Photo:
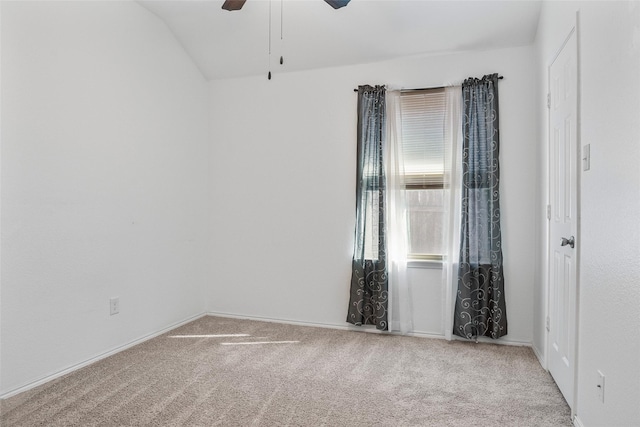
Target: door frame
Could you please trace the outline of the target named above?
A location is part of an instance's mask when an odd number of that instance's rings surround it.
[[[577,413],[578,391],[579,337],[580,287],[581,223],[581,205],[582,157],[581,124],[581,88],[580,55],[579,11],[577,11],[573,25],[546,67],[546,93],[549,98],[551,91],[551,67],[569,41],[573,34],[576,38],[576,150],[576,154],[573,160],[576,173],[576,232],[575,237],[576,241],[575,256],[576,270],[575,305],[573,339],[574,350],[573,355],[573,401],[568,403],[571,409],[571,417],[573,422]],[[544,332],[545,336],[544,367],[549,372],[549,358],[551,339],[548,327],[550,312],[550,300],[551,296],[550,287],[552,270],[550,260],[550,256],[552,252],[550,207],[551,183],[552,168],[551,163],[552,136],[551,121],[551,110],[550,106],[547,110],[546,174],[547,186],[546,194],[547,210],[547,222],[544,270],[545,283],[545,316],[544,321],[545,325]]]

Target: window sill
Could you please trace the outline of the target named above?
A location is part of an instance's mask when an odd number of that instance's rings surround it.
[[[420,260],[412,259],[407,261],[407,268],[432,269],[442,269],[442,260]]]

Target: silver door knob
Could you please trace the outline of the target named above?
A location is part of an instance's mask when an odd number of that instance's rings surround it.
[[[575,241],[574,236],[569,237],[571,238],[561,238],[561,246],[565,246],[568,245],[572,248],[574,248],[575,244]]]

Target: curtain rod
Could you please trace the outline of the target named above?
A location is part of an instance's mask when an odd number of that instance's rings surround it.
[[[401,92],[422,91],[433,90],[441,89],[445,89],[447,87],[445,86],[440,86],[438,87],[421,88],[409,89],[401,89]],[[503,76],[499,76],[498,79],[502,79],[505,77]],[[358,92],[358,88],[354,89],[354,92]]]

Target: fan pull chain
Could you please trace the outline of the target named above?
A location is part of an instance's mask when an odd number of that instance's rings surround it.
[[[284,50],[283,47],[283,16],[284,16],[283,12],[284,4],[284,0],[281,0],[281,5],[280,30],[280,40],[281,52]],[[280,60],[280,65],[283,65],[284,62],[282,53],[281,53]]]
[[[271,44],[272,22],[272,2],[273,1],[269,0],[269,19],[268,32],[269,30],[268,39],[268,69],[269,67],[268,76],[268,80],[271,80]]]

